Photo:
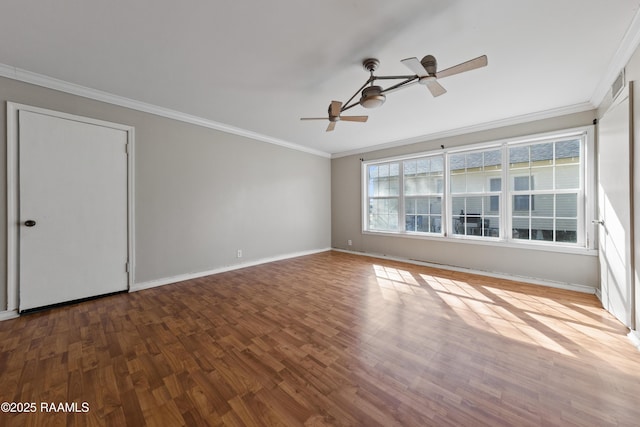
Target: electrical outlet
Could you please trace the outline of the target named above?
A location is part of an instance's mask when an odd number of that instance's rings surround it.
[[[237,258],[241,258],[243,255],[242,251],[243,250],[239,249],[237,251]]]
[[[352,246],[352,240],[349,239],[348,242],[348,246]]]

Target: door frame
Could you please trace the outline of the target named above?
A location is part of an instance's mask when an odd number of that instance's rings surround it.
[[[98,126],[108,127],[126,132],[127,136],[127,247],[128,256],[127,289],[131,289],[134,283],[135,257],[134,220],[135,216],[134,205],[134,160],[135,128],[131,126],[90,118],[12,102],[7,102],[7,260],[7,312],[17,312],[19,305],[19,246],[20,242],[19,203],[19,111],[26,111]]]

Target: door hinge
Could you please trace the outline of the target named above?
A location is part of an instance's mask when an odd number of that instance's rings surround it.
[[[125,265],[125,270],[128,274],[130,271],[130,266],[129,262],[126,262]]]
[[[129,154],[129,146],[130,144],[128,143],[126,144],[125,145],[125,153],[128,154]]]

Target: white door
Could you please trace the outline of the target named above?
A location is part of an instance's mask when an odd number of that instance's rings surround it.
[[[127,131],[31,111],[20,110],[18,114],[19,126],[19,214],[19,311],[125,290],[128,288],[127,262],[128,258],[128,246]]]
[[[598,144],[598,163],[599,185],[598,191],[599,231],[599,252],[601,289],[603,306],[628,327],[631,327],[631,255],[630,178],[629,158],[630,150],[630,121],[629,96],[627,91],[619,95],[618,100],[605,114],[600,121]]]

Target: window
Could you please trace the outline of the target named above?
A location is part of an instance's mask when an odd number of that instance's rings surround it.
[[[403,162],[405,227],[405,231],[440,233],[442,229],[442,201],[444,166],[444,161],[442,156],[406,160]]]
[[[364,163],[364,202],[363,231],[369,232],[399,233],[462,240],[466,239],[520,243],[589,247],[586,226],[595,208],[586,204],[594,198],[586,192],[585,183],[590,175],[586,155],[592,146],[591,129],[581,129],[558,136],[548,135],[513,141],[487,143],[452,151]]]
[[[488,150],[464,152],[452,154],[449,158],[450,164],[449,172],[452,213],[452,233],[458,235],[488,237],[500,237],[500,203],[501,197],[500,193],[502,170],[502,156],[500,148],[493,148]]]
[[[511,192],[512,203],[512,238],[516,239],[574,243],[578,243],[578,200],[582,199],[581,170],[581,139],[572,138],[563,140],[509,147],[509,170],[513,177]]]
[[[368,169],[369,218],[368,226],[370,230],[393,231],[398,229],[399,198],[400,194],[399,167],[399,162],[371,165]]]
[[[442,233],[442,204],[444,169],[444,159],[442,155],[422,157],[401,161],[372,164],[367,167],[367,190],[368,212],[367,225],[369,231],[403,231],[425,233]],[[404,215],[403,221],[400,214]]]

